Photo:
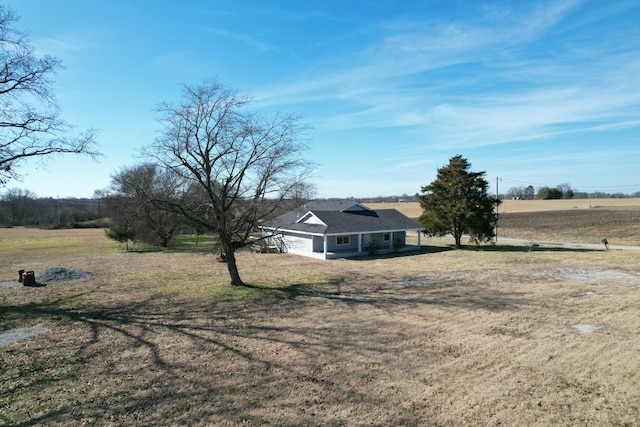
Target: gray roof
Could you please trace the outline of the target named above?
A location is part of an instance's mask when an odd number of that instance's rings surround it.
[[[305,233],[326,235],[409,230],[422,230],[424,227],[395,209],[384,209],[375,211],[351,201],[333,202],[315,201],[308,203],[265,223],[263,227],[285,230],[297,231]],[[318,224],[298,223],[297,221],[308,212],[312,213],[326,225]],[[348,209],[356,205],[353,210]]]

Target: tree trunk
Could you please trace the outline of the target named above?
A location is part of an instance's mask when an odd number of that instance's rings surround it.
[[[456,230],[454,233],[455,244],[455,248],[458,249],[459,249],[461,245],[462,234],[463,233]]]
[[[455,240],[455,249],[459,249],[461,245],[461,241],[463,233],[463,226],[462,228],[460,224],[457,220],[455,221],[454,221],[452,233]]]
[[[232,242],[224,242],[223,247],[225,258],[232,285],[241,286],[245,285],[240,277],[237,266],[235,256],[235,249]]]
[[[231,254],[227,253],[227,257],[226,259],[227,265],[231,280],[232,285],[243,286],[244,284],[240,277],[237,266],[235,256],[235,254],[232,250]]]

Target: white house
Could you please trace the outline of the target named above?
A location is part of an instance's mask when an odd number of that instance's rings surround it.
[[[396,251],[419,250],[421,233],[424,227],[395,209],[373,210],[361,204],[350,201],[337,202],[323,201],[313,201],[265,223],[261,226],[263,236],[268,240],[268,245],[277,247],[279,251],[322,259],[343,258]],[[417,233],[417,246],[406,244],[407,233]]]

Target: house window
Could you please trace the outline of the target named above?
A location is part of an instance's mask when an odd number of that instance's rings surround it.
[[[389,242],[391,239],[391,234],[390,232],[387,232],[383,233],[383,241],[385,242]]]
[[[351,237],[347,235],[345,236],[336,236],[336,244],[339,245],[347,245],[350,243],[350,239],[348,238]]]

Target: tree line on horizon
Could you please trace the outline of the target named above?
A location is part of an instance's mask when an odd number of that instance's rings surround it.
[[[109,226],[108,219],[112,214],[105,190],[98,190],[92,198],[62,197],[64,198],[39,197],[31,190],[15,187],[11,187],[0,194],[0,227],[24,226],[48,228],[104,228]],[[399,195],[358,198],[354,197],[342,198],[324,198],[321,200],[351,200],[363,203],[417,203],[419,194],[411,196],[406,194]],[[505,193],[499,195],[501,200],[565,199],[568,197],[538,197],[545,194],[545,190],[537,192],[533,191],[534,196],[530,197],[522,190],[527,187],[512,187]],[[587,193],[575,190],[572,199],[640,198],[640,191],[631,194],[617,193],[595,192]],[[296,200],[292,200],[286,206],[294,205]]]
[[[631,194],[598,192],[584,192],[572,189],[570,184],[565,183],[555,186],[557,187],[542,186],[536,191],[532,185],[526,186],[520,186],[510,187],[506,194],[500,195],[501,200],[502,199],[535,200],[576,199],[601,198],[636,198],[640,197],[640,191]]]

